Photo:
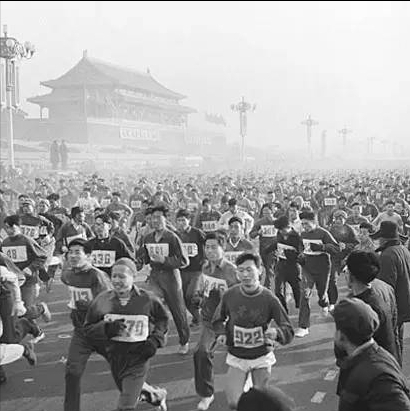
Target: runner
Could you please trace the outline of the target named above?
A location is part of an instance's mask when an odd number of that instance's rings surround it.
[[[228,351],[226,362],[229,368],[226,377],[226,386],[225,391],[230,409],[235,410],[249,374],[251,374],[254,388],[260,389],[264,387],[270,375],[272,366],[277,362],[273,351],[276,341],[282,345],[289,344],[293,338],[293,330],[288,317],[281,303],[273,293],[261,285],[259,280],[261,273],[261,264],[260,257],[254,254],[243,253],[236,261],[237,273],[240,284],[232,287],[223,295],[220,310],[213,324],[217,334],[217,340],[219,344],[227,345]],[[273,319],[276,327],[269,326]]]
[[[146,235],[143,239],[143,243],[137,252],[137,269],[142,269],[145,264],[150,264],[151,268],[151,272],[149,278],[149,286],[153,288],[157,295],[164,297],[165,301],[171,312],[178,332],[180,345],[179,354],[186,355],[189,351],[189,341],[190,333],[182,289],[182,283],[180,269],[187,267],[189,264],[189,259],[178,236],[166,228],[166,219],[167,209],[161,206],[152,207],[152,224],[154,231]]]
[[[205,239],[205,254],[207,261],[204,265],[202,271],[201,286],[197,297],[201,304],[202,327],[199,340],[194,350],[194,375],[196,392],[201,398],[197,408],[202,411],[207,410],[214,400],[213,356],[212,351],[216,336],[212,324],[215,311],[221,300],[223,293],[230,287],[238,283],[235,265],[224,258],[225,239],[220,233],[207,233]]]
[[[85,324],[87,336],[92,339],[107,341],[107,358],[116,384],[120,392],[117,411],[133,411],[143,389],[149,368],[149,359],[155,355],[157,349],[165,345],[165,338],[168,328],[168,316],[164,307],[158,298],[136,286],[134,282],[137,271],[135,264],[131,259],[121,258],[113,265],[111,278],[113,289],[102,293],[94,300],[88,311]],[[161,410],[166,410],[164,390],[161,390],[162,398],[159,404]]]

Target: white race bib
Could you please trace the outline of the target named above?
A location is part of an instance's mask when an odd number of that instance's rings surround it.
[[[149,256],[151,257],[154,255],[159,255],[164,257],[168,257],[169,255],[169,244],[167,243],[147,243],[146,246]]]
[[[228,288],[226,281],[222,279],[217,278],[203,274],[204,288],[204,295],[209,298],[209,294],[212,289],[217,289],[221,291],[222,293],[226,291]]]
[[[263,328],[259,326],[254,328],[244,328],[234,325],[234,332],[233,341],[235,347],[250,348],[255,348],[264,345],[264,337]]]
[[[202,228],[204,232],[209,232],[216,231],[217,229],[217,221],[202,221]]]
[[[9,246],[7,247],[3,247],[3,251],[14,263],[25,262],[27,261],[27,251],[26,246]]]
[[[142,202],[138,200],[135,200],[131,201],[131,208],[136,209],[140,209],[142,204]]]
[[[115,341],[128,342],[137,342],[146,341],[148,337],[149,333],[149,321],[148,316],[144,315],[137,315],[115,314],[106,314],[104,317],[104,321],[113,321],[121,319],[125,320],[126,329],[118,336],[111,338]]]
[[[337,202],[337,199],[335,198],[325,198],[324,201],[324,205],[327,206],[336,206]]]
[[[101,207],[106,208],[111,202],[111,200],[109,199],[102,199],[101,202]]]
[[[39,228],[38,226],[31,226],[21,225],[20,227],[22,234],[23,234],[33,239],[37,239],[38,238],[40,233]]]
[[[262,232],[262,236],[265,237],[275,237],[277,233],[277,229],[272,225],[263,225],[261,226]]]
[[[116,253],[115,251],[111,250],[93,250],[91,254],[92,260],[92,265],[96,267],[103,267],[107,268],[112,267],[115,261]]]
[[[284,251],[287,250],[292,250],[296,251],[296,249],[292,246],[287,245],[282,243],[278,243],[277,245],[278,257],[282,259],[286,259],[286,257]]]
[[[193,243],[184,243],[182,244],[189,258],[190,257],[194,257],[198,255],[198,248],[197,244]]]
[[[46,235],[48,234],[47,227],[48,226],[40,226],[39,233],[41,235]]]
[[[318,251],[312,251],[310,247],[312,243],[317,244],[323,245],[323,244],[322,240],[313,240],[303,239],[304,250],[304,254],[311,255],[319,255],[323,253],[324,252]]]
[[[243,253],[242,251],[227,251],[229,252],[225,252],[225,257],[226,259],[234,264],[235,264],[237,257]]]
[[[196,203],[191,203],[193,202],[189,203],[188,202],[188,207],[187,207],[190,212],[191,210],[191,212],[197,209],[198,208],[198,204]]]
[[[93,298],[92,292],[90,288],[81,288],[72,286],[68,286],[68,287],[70,294],[70,300],[68,304],[68,308],[75,309],[76,307],[75,303],[78,301],[82,300],[88,302],[92,302]]]

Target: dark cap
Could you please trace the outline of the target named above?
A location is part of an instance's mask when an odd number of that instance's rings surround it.
[[[268,383],[264,388],[252,388],[248,391],[243,393],[240,398],[237,407],[237,411],[291,411],[296,408],[294,400],[278,388],[274,386],[274,383]]]
[[[348,298],[341,301],[334,307],[333,316],[336,326],[336,328],[345,334],[348,339],[352,342],[361,341],[361,343],[368,341],[372,337],[379,327],[379,319],[377,313],[372,308],[372,307],[361,300],[357,298]]]
[[[370,236],[373,239],[385,238],[386,239],[396,239],[404,237],[399,234],[399,230],[398,226],[395,222],[391,221],[385,221],[381,222],[379,230]]]

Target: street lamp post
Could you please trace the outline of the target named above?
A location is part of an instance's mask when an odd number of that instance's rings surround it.
[[[11,168],[15,169],[14,146],[13,123],[13,108],[12,93],[16,86],[14,76],[16,59],[23,58],[29,59],[33,56],[35,49],[31,43],[25,41],[24,45],[20,43],[13,37],[8,37],[7,29],[7,25],[3,26],[4,37],[0,37],[0,58],[5,59],[6,94],[6,102],[8,114],[9,153],[9,164]]]
[[[247,112],[251,110],[255,112],[256,104],[252,105],[244,100],[243,96],[242,99],[239,103],[230,105],[232,110],[239,112],[240,120],[240,124],[241,146],[241,161],[244,162],[245,160],[245,137],[247,133]]]
[[[307,117],[307,119],[301,122],[302,125],[306,125],[307,135],[307,142],[309,155],[311,158],[312,154],[311,140],[312,132],[312,127],[319,124],[319,122],[315,120],[312,119],[310,113]]]
[[[343,144],[343,148],[345,152],[346,151],[347,139],[347,134],[352,132],[352,130],[348,129],[346,126],[337,132],[342,135]]]

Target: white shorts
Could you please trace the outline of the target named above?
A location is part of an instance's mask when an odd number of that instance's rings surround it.
[[[266,368],[270,370],[272,366],[276,363],[276,357],[272,351],[267,354],[263,356],[259,357],[255,359],[244,359],[236,357],[229,353],[227,355],[226,360],[226,364],[231,367],[239,369],[246,373],[256,369],[261,369]]]

